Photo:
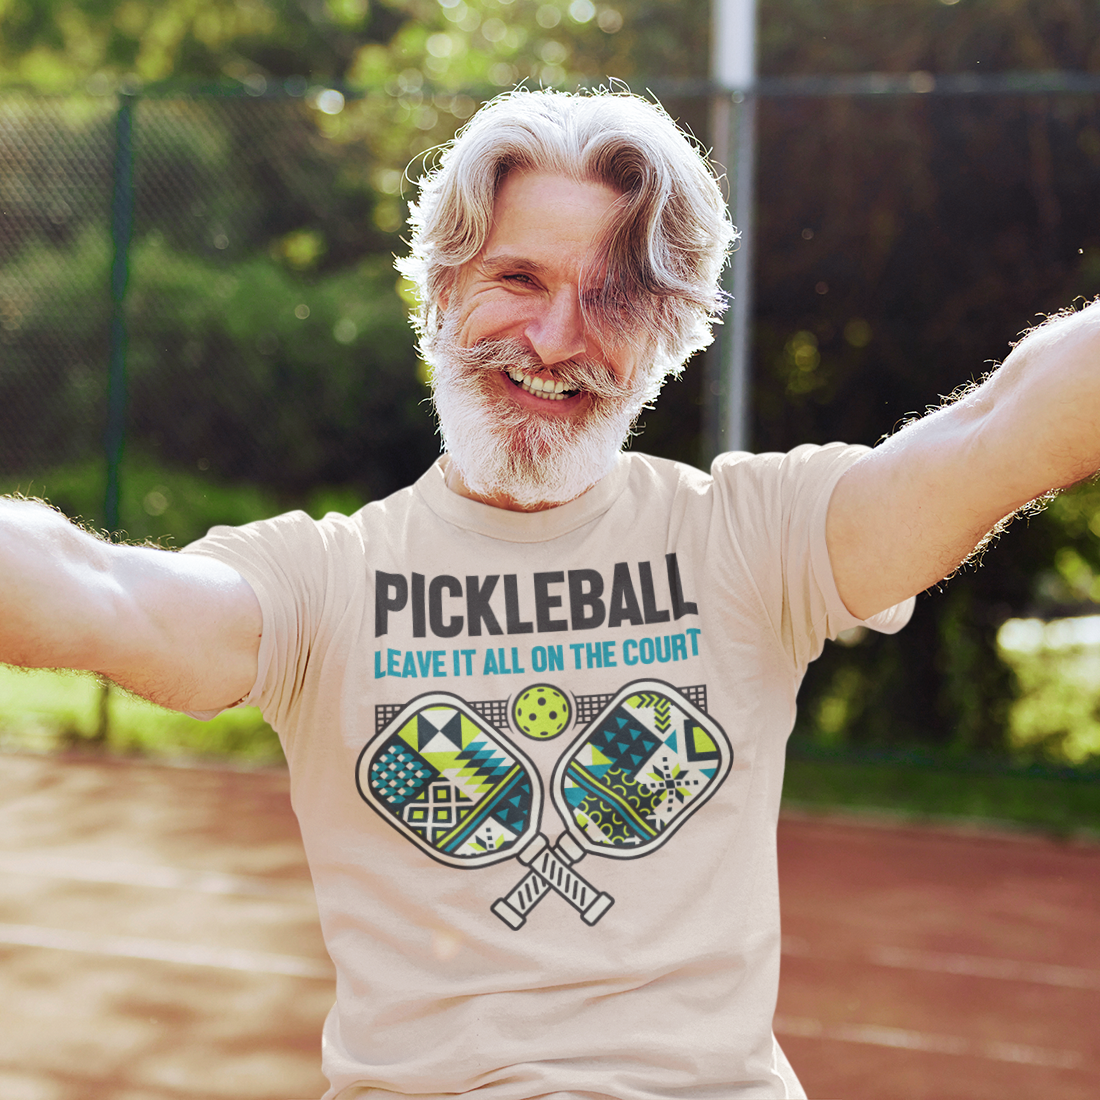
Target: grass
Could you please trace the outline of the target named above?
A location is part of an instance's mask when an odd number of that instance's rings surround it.
[[[875,811],[910,819],[930,821],[961,820],[1041,831],[1062,837],[1100,837],[1100,769],[1079,770],[1036,766],[1015,766],[1005,761],[952,761],[917,752],[857,756],[852,753],[827,753],[793,745],[787,762],[783,804],[789,808]]]
[[[790,807],[876,812],[913,819],[978,821],[1047,832],[1060,836],[1085,835],[1100,839],[1100,616],[1042,623],[1037,620],[1011,620],[1002,632],[1001,654],[1018,675],[1021,691],[1009,714],[1006,757],[986,760],[958,759],[923,748],[872,751],[795,739],[789,751],[783,802]]]
[[[210,721],[201,721],[151,704],[112,687],[107,694],[107,737],[99,742],[104,687],[97,678],[83,674],[42,670],[28,671],[0,665],[0,751],[54,752],[77,747],[101,747],[109,752],[176,760],[216,758],[254,766],[277,764],[284,760],[277,737],[255,708],[241,708],[225,712]]]

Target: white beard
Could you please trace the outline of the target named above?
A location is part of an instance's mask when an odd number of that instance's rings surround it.
[[[583,390],[588,396],[588,407],[568,417],[529,410],[499,392],[500,379],[494,376],[512,367],[533,375],[546,369],[530,349],[516,340],[483,341],[471,348],[459,347],[453,335],[454,327],[449,318],[433,341],[431,350],[433,397],[445,449],[469,491],[482,499],[505,498],[523,510],[563,504],[580,496],[610,472],[640,413],[652,397],[644,370],[633,383],[622,384],[607,367],[586,361],[557,364],[550,370],[571,389]]]

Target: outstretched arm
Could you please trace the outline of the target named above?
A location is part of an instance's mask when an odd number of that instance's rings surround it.
[[[828,512],[827,541],[839,591],[849,611],[863,619],[929,587],[952,572],[999,522],[1044,493],[1078,482],[1100,469],[1100,304],[1098,300],[1080,311],[1064,313],[1031,331],[1015,348],[1000,368],[960,399],[912,423],[855,463],[837,485]]]
[[[206,558],[150,548],[109,544],[74,526],[54,510],[38,502],[0,498],[0,662],[28,667],[67,668],[99,672],[129,690],[170,708],[195,711],[214,710],[235,703],[249,691],[256,675],[261,618],[259,604],[250,586],[232,568]]]

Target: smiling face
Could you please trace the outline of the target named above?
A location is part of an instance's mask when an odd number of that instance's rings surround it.
[[[513,338],[524,341],[547,369],[576,358],[602,359],[620,382],[629,383],[638,368],[638,357],[631,349],[620,349],[610,358],[586,326],[581,300],[596,292],[601,271],[600,243],[619,196],[610,186],[542,173],[514,172],[505,178],[497,194],[491,232],[481,253],[463,270],[448,302],[456,307],[458,341],[467,348],[485,339]]]
[[[492,229],[481,252],[464,268],[442,303],[444,322],[433,363],[434,396],[458,492],[497,506],[525,510],[552,506],[577,497],[607,474],[645,400],[641,396],[648,367],[642,351],[623,333],[594,333],[581,303],[601,290],[601,242],[619,195],[608,186],[543,173],[513,172],[503,181],[496,199]]]

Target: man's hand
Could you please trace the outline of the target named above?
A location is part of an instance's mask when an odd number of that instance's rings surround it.
[[[1081,311],[1064,313],[1027,334],[997,371],[954,402],[908,425],[851,467],[838,483],[828,510],[827,543],[840,595],[851,612],[863,619],[923,590],[950,574],[998,523],[1038,497],[1091,476],[1100,466],[1100,304],[1098,300]]]
[[[68,668],[98,672],[134,692],[169,708],[199,712],[235,704],[251,689],[256,672],[262,614],[252,588],[231,568],[206,558],[143,547],[111,545],[79,529],[54,510],[35,502],[0,499],[0,662],[30,667]]]

